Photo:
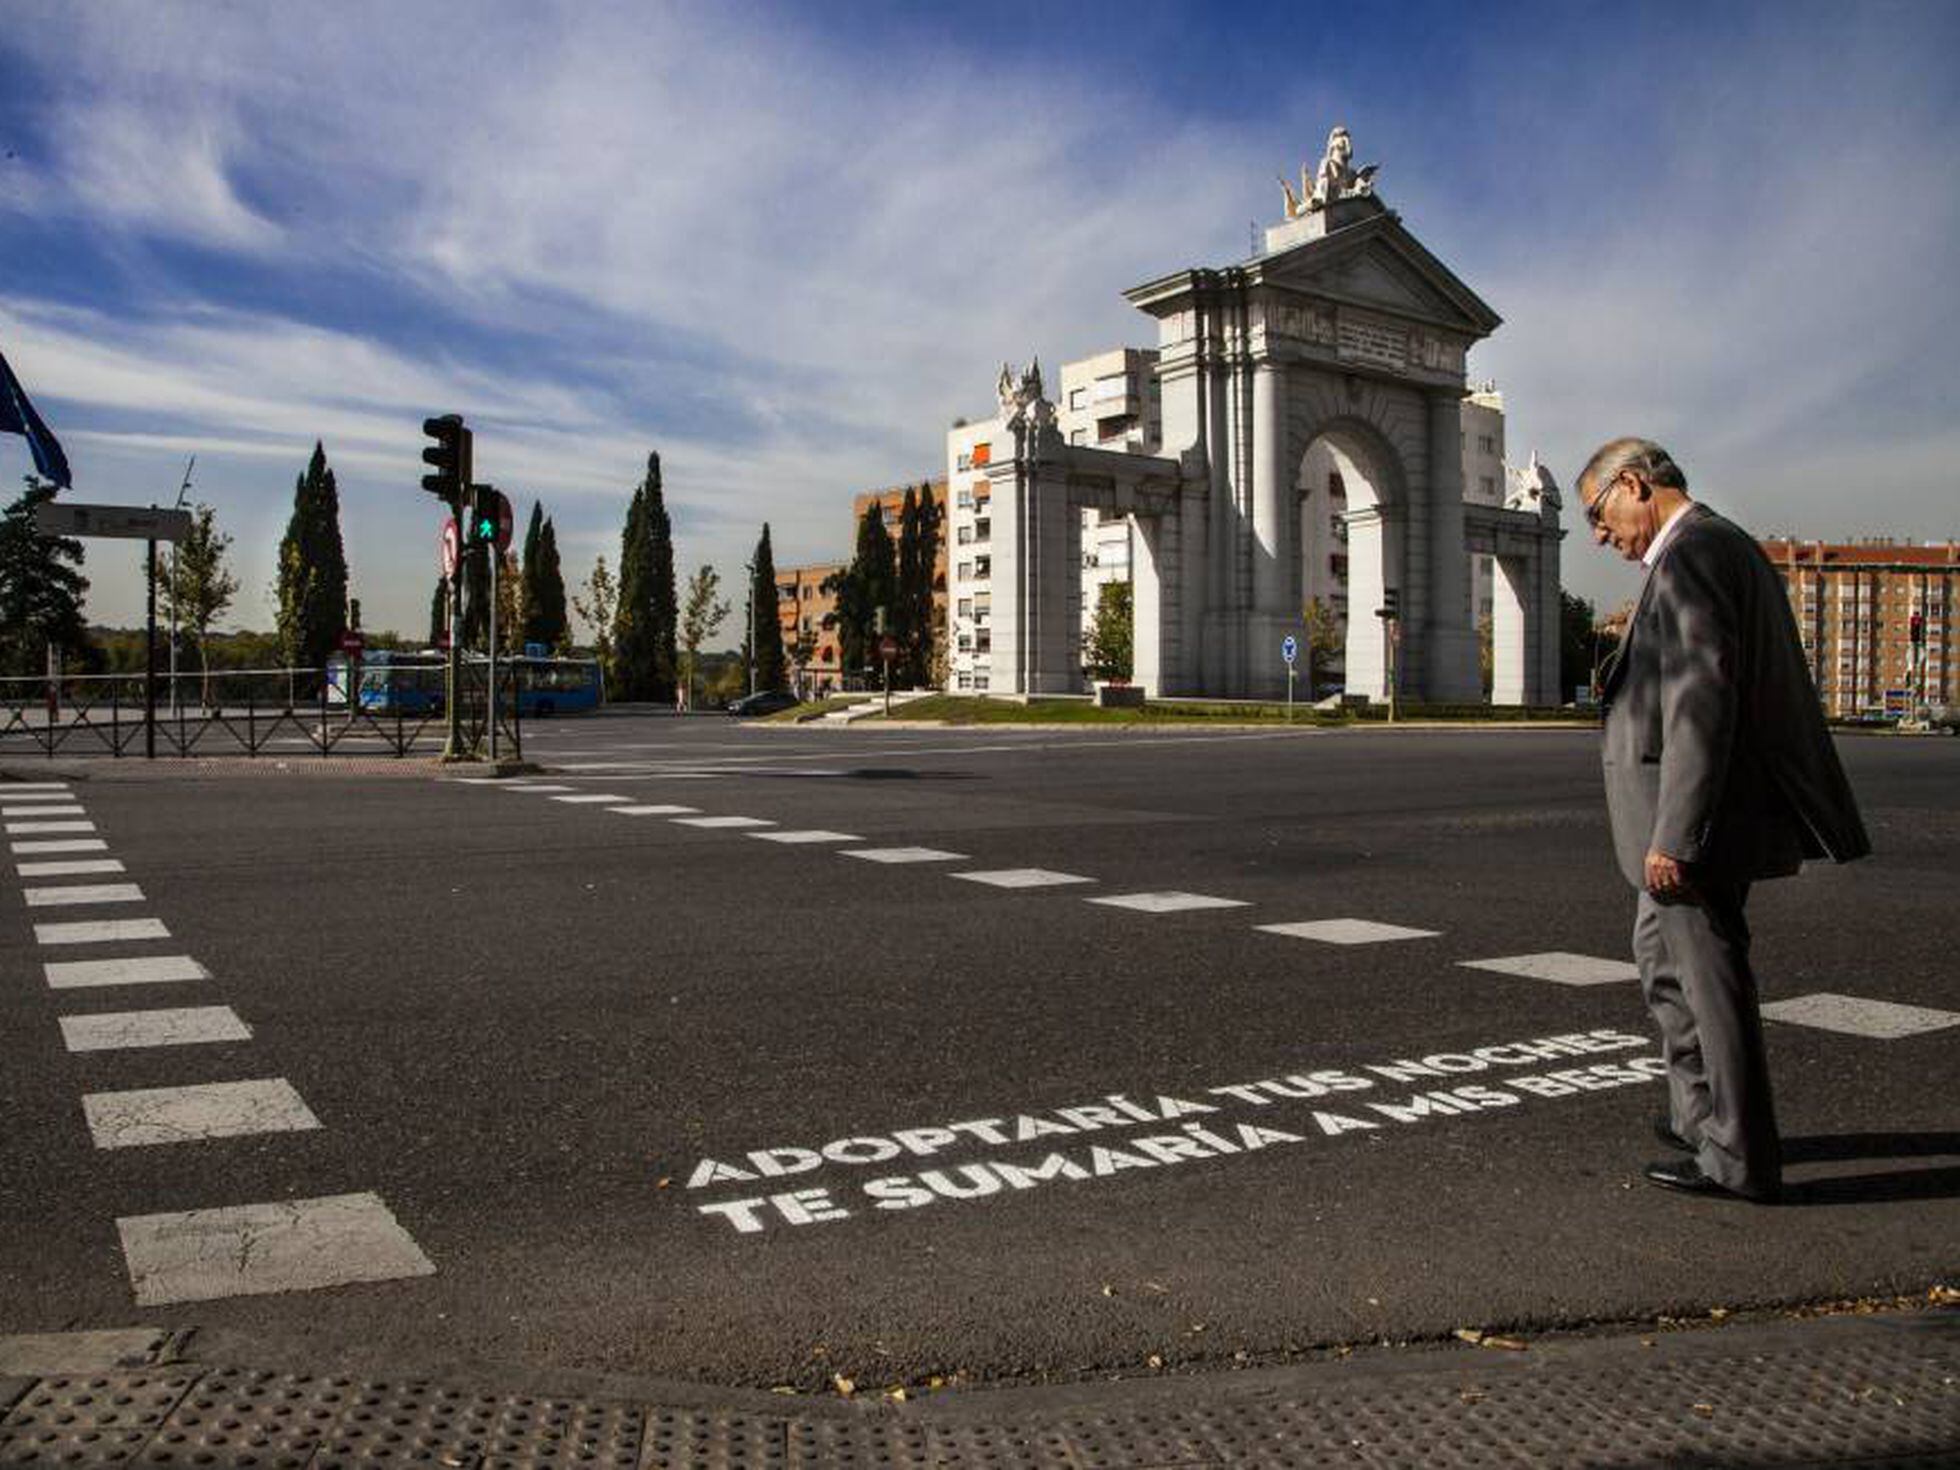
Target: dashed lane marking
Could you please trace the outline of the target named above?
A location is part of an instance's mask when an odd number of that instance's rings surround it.
[[[145,941],[170,938],[168,931],[160,919],[147,918],[130,920],[80,921],[38,924],[34,925],[37,942],[43,945]]]
[[[1561,951],[1555,951],[1489,959],[1456,962],[1462,967],[1574,986],[1588,986],[1638,980],[1638,967],[1628,960],[1596,957]]]
[[[137,1304],[142,1307],[433,1275],[436,1269],[376,1194],[352,1194],[121,1218],[117,1222]]]
[[[1438,932],[1350,918],[1254,926],[1258,931],[1346,946],[1437,936]]]
[[[1760,1006],[1765,1019],[1880,1040],[1891,1040],[1960,1025],[1960,1013],[1831,993],[1816,993]]]
[[[577,791],[576,787],[565,785],[541,784],[506,784],[506,790],[536,794],[568,792]]]
[[[77,1052],[250,1040],[252,1032],[230,1007],[221,1005],[65,1016],[58,1018],[68,1051]]]
[[[745,816],[699,816],[695,817],[677,817],[673,819],[677,824],[706,829],[732,829],[776,826],[775,821]]]
[[[861,837],[823,829],[803,829],[774,832],[752,832],[748,835],[758,840],[787,844],[842,843],[863,841]]]
[[[27,906],[32,907],[137,902],[143,901],[144,896],[139,885],[132,883],[116,884],[70,885],[51,887],[29,887],[22,890]]]
[[[570,804],[614,804],[630,801],[629,797],[615,793],[580,793],[567,795],[556,795],[551,798],[555,801]]]
[[[637,804],[608,807],[609,811],[615,814],[637,817],[646,816],[678,816],[698,813],[699,809],[694,807],[670,804]]]
[[[1084,900],[1089,903],[1154,914],[1249,906],[1248,901],[1177,891],[1162,891],[1097,897]]]
[[[92,832],[97,831],[92,821],[84,820],[26,820],[5,822],[5,831],[9,836],[19,835]]]
[[[1036,868],[1012,869],[959,872],[949,875],[957,879],[1005,889],[1021,889],[1089,883],[1098,881],[1089,877]]]
[[[207,968],[187,954],[74,961],[47,962],[44,966],[46,982],[51,989],[91,988],[210,980],[213,976]]]
[[[284,1077],[83,1095],[81,1104],[97,1148],[138,1147],[276,1132],[314,1130],[322,1126]]]
[[[843,850],[842,855],[883,864],[901,864],[968,860],[965,854],[923,847],[905,847],[851,849]]]
[[[17,875],[23,878],[38,878],[117,873],[127,871],[120,860],[110,859],[71,860],[16,863]]]
[[[15,855],[85,852],[100,852],[108,850],[106,841],[99,838],[71,838],[61,839],[16,841],[9,844],[10,850]]]

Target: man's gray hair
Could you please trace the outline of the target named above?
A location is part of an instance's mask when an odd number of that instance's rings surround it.
[[[1657,443],[1643,438],[1625,437],[1609,441],[1596,450],[1580,473],[1576,485],[1596,489],[1609,484],[1622,473],[1629,471],[1652,485],[1672,488],[1685,492],[1688,488],[1685,476],[1669,453]]]

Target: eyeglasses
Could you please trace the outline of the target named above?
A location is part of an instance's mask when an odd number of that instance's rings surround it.
[[[1622,470],[1589,502],[1582,505],[1589,528],[1595,532],[1603,527],[1603,514],[1605,506],[1615,492],[1619,484],[1627,476],[1628,471]]]

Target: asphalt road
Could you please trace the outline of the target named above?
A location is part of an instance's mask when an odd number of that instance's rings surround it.
[[[1789,1163],[1790,1203],[1776,1210],[1677,1197],[1639,1181],[1662,1088],[1640,1069],[1656,1050],[1633,982],[1572,985],[1465,964],[1553,953],[1624,964],[1633,899],[1610,862],[1591,734],[1540,730],[1170,734],[762,729],[711,719],[609,717],[527,728],[527,749],[564,793],[394,775],[74,768],[71,787],[121,874],[9,878],[1,903],[0,1333],[150,1322],[239,1330],[309,1360],[582,1367],[752,1385],[1056,1377],[1269,1361],[1318,1345],[1625,1320],[1914,1290],[1960,1273],[1960,1025],[1886,1039],[1775,1021],[1768,1036]],[[1960,864],[1960,741],[1848,738],[1843,746],[1879,855],[1760,889],[1750,908],[1765,1001],[1832,994],[1960,1015],[1953,886]],[[121,1222],[263,1202],[373,1194],[434,1272],[314,1290],[137,1306]],[[319,1127],[100,1147],[82,1101],[152,1088],[283,1078]],[[225,1005],[250,1039],[69,1052],[61,1017]],[[209,979],[53,990],[42,965],[60,959],[190,954]],[[155,917],[168,940],[46,946],[40,922]],[[28,908],[29,887],[135,882],[141,902]],[[1336,919],[1420,932],[1344,944],[1260,928]],[[1168,891],[1236,904],[1160,912],[1089,901]],[[1087,881],[1008,888],[955,875],[1025,870]],[[959,856],[885,865],[848,852],[903,846]],[[773,827],[685,826],[694,815],[752,817]],[[697,809],[623,816],[619,804]]]

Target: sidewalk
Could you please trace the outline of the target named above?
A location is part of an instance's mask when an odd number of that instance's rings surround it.
[[[0,1464],[327,1467],[365,1465],[672,1467],[896,1466],[1033,1467],[1308,1466],[1960,1466],[1960,1309],[1932,1308],[1878,1315],[1729,1323],[1723,1327],[1540,1340],[1527,1346],[1392,1349],[1271,1369],[1053,1387],[947,1391],[904,1402],[804,1398],[576,1373],[528,1374],[459,1368],[418,1377],[264,1363],[246,1338],[148,1329],[0,1339]]]

